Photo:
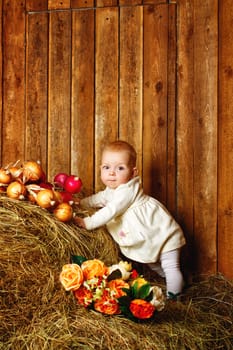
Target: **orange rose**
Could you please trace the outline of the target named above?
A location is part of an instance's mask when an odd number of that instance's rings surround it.
[[[84,305],[82,306],[87,307],[91,305],[93,299],[93,295],[92,292],[85,287],[83,286],[80,287],[80,288],[74,291],[74,295],[80,305]]]
[[[82,285],[83,281],[83,272],[80,266],[76,264],[67,264],[63,266],[62,271],[60,274],[60,281],[65,289],[65,290],[69,291],[73,291],[76,290]]]
[[[116,299],[111,297],[108,291],[106,290],[105,290],[101,298],[95,301],[94,305],[94,309],[102,313],[110,315],[119,314],[121,313],[119,305]]]
[[[110,281],[107,286],[110,290],[110,292],[116,299],[124,295],[126,295],[126,292],[123,291],[122,288],[126,288],[129,289],[129,284],[123,280],[121,279],[115,279]]]
[[[131,312],[136,318],[141,319],[147,319],[152,317],[155,310],[155,308],[151,303],[141,299],[133,299],[135,300],[131,301],[129,308]]]
[[[81,266],[85,280],[87,280],[91,279],[95,277],[98,277],[109,274],[108,273],[108,269],[103,262],[97,259],[92,259],[94,260],[87,260],[83,262]]]

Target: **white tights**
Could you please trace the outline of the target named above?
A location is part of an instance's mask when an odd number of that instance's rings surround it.
[[[160,263],[150,263],[148,264],[149,266],[152,270],[157,272],[160,276],[165,277],[166,281],[167,296],[170,291],[173,294],[177,294],[181,293],[184,285],[184,282],[182,274],[180,270],[180,249],[176,249],[168,252],[162,253],[160,259]]]

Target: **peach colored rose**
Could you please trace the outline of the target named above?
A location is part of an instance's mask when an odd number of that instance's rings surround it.
[[[131,301],[129,308],[131,312],[136,318],[141,319],[147,319],[152,317],[155,310],[155,308],[151,303],[141,299],[133,299],[135,300]]]
[[[93,293],[85,287],[83,286],[80,287],[80,288],[74,291],[74,295],[80,305],[84,305],[82,306],[86,307],[90,306],[93,300]]]
[[[107,290],[105,290],[101,298],[95,301],[94,304],[94,309],[102,313],[110,315],[119,314],[121,313],[119,305],[116,299],[111,297],[109,291]]]
[[[122,290],[122,288],[126,288],[129,289],[129,284],[123,280],[121,279],[117,279],[109,281],[107,286],[110,290],[111,295],[113,295],[116,299],[124,295],[126,295],[126,292]]]
[[[82,285],[83,281],[83,272],[80,266],[76,264],[67,264],[63,266],[62,271],[60,274],[60,281],[65,289],[65,290],[69,291],[73,291],[76,290]]]
[[[85,280],[87,280],[91,279],[95,277],[98,277],[109,274],[108,273],[108,269],[103,262],[97,259],[92,259],[94,260],[87,260],[83,262],[81,266]]]

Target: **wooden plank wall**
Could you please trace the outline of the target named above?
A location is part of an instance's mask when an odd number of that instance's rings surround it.
[[[1,88],[0,149],[2,166],[18,159],[40,159],[49,179],[60,171],[78,174],[83,179],[86,194],[101,188],[98,171],[103,144],[116,138],[126,139],[134,145],[138,153],[138,165],[145,191],[164,203],[184,228],[188,243],[184,253],[184,262],[194,274],[211,274],[219,271],[233,279],[233,241],[231,237],[233,197],[231,170],[233,166],[231,118],[232,63],[230,29],[233,7],[230,0],[223,2],[219,0],[143,0],[20,0],[0,0],[0,17],[2,22],[0,66]]]

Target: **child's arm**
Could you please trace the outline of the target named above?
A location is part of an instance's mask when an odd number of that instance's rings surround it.
[[[97,193],[90,196],[84,198],[80,200],[80,206],[86,208],[100,208],[104,206],[105,205],[104,196],[104,191],[101,191]]]

